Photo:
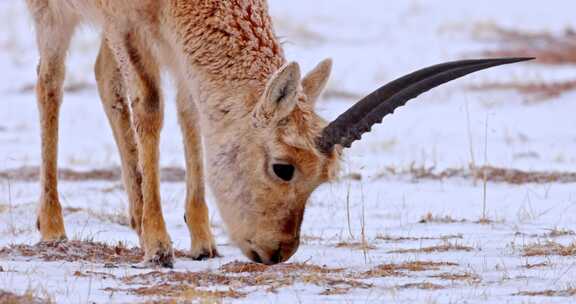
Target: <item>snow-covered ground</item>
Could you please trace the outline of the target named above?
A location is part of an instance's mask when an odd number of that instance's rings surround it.
[[[222,258],[198,263],[180,256],[173,271],[132,269],[130,259],[109,263],[91,256],[78,259],[57,258],[47,261],[54,253],[96,250],[103,246],[88,241],[137,246],[137,236],[125,225],[126,197],[118,180],[61,181],[60,190],[69,237],[85,242],[57,248],[26,247],[39,241],[34,226],[39,183],[0,177],[0,294],[3,292],[28,293],[60,303],[128,303],[173,297],[182,301],[215,302],[361,302],[374,301],[409,303],[561,303],[575,301],[576,183],[538,183],[484,182],[467,178],[417,178],[418,173],[468,168],[470,163],[521,170],[528,175],[534,172],[576,173],[576,92],[569,92],[541,103],[525,103],[527,97],[513,91],[469,90],[470,86],[493,82],[546,83],[576,79],[576,65],[551,66],[534,63],[496,68],[458,81],[428,93],[390,117],[347,152],[341,181],[320,187],[310,200],[302,230],[305,240],[289,265],[261,268],[248,264],[240,272],[233,268],[246,261],[238,249],[230,245],[215,207],[211,205],[211,218]],[[454,0],[360,1],[331,0],[293,1],[270,0],[271,12],[289,58],[309,69],[326,56],[335,59],[335,70],[324,101],[318,105],[322,115],[329,119],[344,111],[356,98],[390,80],[424,66],[466,57],[497,46],[476,36],[478,28],[494,25],[520,30],[561,32],[576,25],[574,0],[534,1],[460,1]],[[39,165],[39,130],[33,88],[37,58],[32,27],[22,1],[0,0],[0,173]],[[98,30],[85,28],[77,35],[70,53],[66,94],[61,117],[59,166],[79,171],[117,167],[120,161],[98,97],[92,70],[98,46]],[[185,186],[183,182],[162,183],[163,207],[175,248],[185,251],[189,246],[188,231],[183,221]],[[167,102],[161,162],[164,167],[184,167],[183,150],[173,102]],[[166,80],[166,101],[174,100],[174,89]]]

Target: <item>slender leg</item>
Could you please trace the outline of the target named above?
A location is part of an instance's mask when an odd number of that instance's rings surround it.
[[[41,241],[57,241],[66,239],[62,210],[59,200],[57,178],[58,132],[59,124],[59,113],[63,95],[62,87],[65,76],[65,63],[66,55],[75,26],[75,23],[52,16],[50,10],[46,8],[36,9],[34,17],[36,25],[37,42],[40,55],[40,62],[38,66],[38,80],[36,88],[37,100],[40,117],[41,135],[41,150],[42,160],[40,180],[41,184],[41,193],[38,211],[37,226],[41,234]]]
[[[145,251],[145,261],[151,264],[166,267],[172,267],[174,258],[171,241],[166,229],[161,206],[159,168],[159,148],[160,134],[163,123],[163,104],[160,91],[159,68],[145,42],[141,41],[137,31],[133,30],[122,33],[113,31],[114,27],[110,27],[111,31],[107,31],[109,45],[119,65],[131,102],[132,118],[138,146],[138,155],[140,171],[142,175],[142,195],[143,200],[141,241]]]
[[[185,219],[190,233],[191,241],[191,254],[193,258],[199,260],[211,258],[218,256],[218,254],[210,227],[208,213],[208,209],[205,203],[205,194],[203,172],[202,143],[199,126],[198,113],[191,97],[181,84],[178,91],[177,100],[179,120],[180,125],[183,135],[186,158],[187,175],[186,177],[187,187]]]
[[[141,246],[143,246],[142,239],[142,221],[143,207],[142,184],[142,176],[139,168],[138,157],[138,148],[133,128],[127,93],[125,89],[124,84],[120,70],[115,58],[105,40],[103,38],[95,68],[95,72],[101,99],[110,124],[112,128],[121,159],[122,167],[123,182],[128,195],[129,203],[129,212],[131,226],[137,233],[140,239]]]

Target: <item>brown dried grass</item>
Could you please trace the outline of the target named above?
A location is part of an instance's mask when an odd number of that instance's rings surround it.
[[[467,221],[464,219],[455,219],[448,215],[443,216],[437,215],[435,215],[431,213],[428,213],[422,217],[418,223],[425,224],[435,223],[444,224],[464,223]]]
[[[413,166],[404,170],[399,170],[395,168],[388,168],[374,178],[377,179],[386,178],[394,176],[408,176],[416,181],[421,180],[442,180],[456,178],[478,180],[483,180],[485,175],[488,182],[513,184],[517,185],[526,184],[570,183],[576,183],[576,172],[532,171],[526,171],[488,166],[478,167],[470,169],[447,169],[442,171],[438,171],[433,167],[418,167]]]
[[[576,235],[576,232],[575,232],[572,230],[560,228],[557,227],[551,230],[547,233],[543,235],[547,237],[554,238],[568,236],[572,236]]]
[[[350,249],[367,251],[368,250],[373,250],[377,249],[377,247],[366,242],[352,241],[342,241],[334,245],[334,247],[339,248],[346,248]]]
[[[58,261],[75,262],[79,261],[97,263],[113,266],[119,264],[135,264],[142,261],[144,254],[142,250],[136,247],[130,248],[121,243],[114,245],[110,245],[102,243],[87,241],[72,240],[64,242],[42,242],[35,245],[13,245],[6,247],[0,249],[0,257],[7,258],[30,257],[37,258],[46,261]],[[176,256],[182,258],[188,257],[187,253],[180,251],[175,251]]]
[[[345,269],[341,268],[330,268],[326,266],[321,266],[304,263],[287,263],[270,266],[246,262],[242,262],[234,261],[226,264],[220,267],[220,271],[227,273],[257,273],[270,272],[285,273],[302,272],[326,274],[333,273],[340,273]]]
[[[531,32],[507,28],[494,24],[480,24],[474,30],[474,36],[480,40],[498,44],[498,49],[484,51],[481,55],[492,57],[537,57],[537,63],[553,65],[566,64],[576,64],[576,32],[571,28],[567,28],[564,32],[558,33],[553,33],[544,31],[540,32]]]
[[[431,278],[439,279],[443,280],[452,281],[461,281],[469,283],[479,283],[482,281],[480,277],[480,276],[477,275],[469,272],[464,272],[466,273],[442,273],[429,276]]]
[[[514,294],[516,296],[530,296],[537,297],[535,296],[556,297],[572,297],[576,296],[576,288],[566,288],[568,289],[560,290],[551,290],[539,291],[535,292],[525,291]]]
[[[467,88],[474,91],[497,90],[508,90],[515,91],[523,95],[525,104],[533,104],[556,98],[566,93],[576,90],[576,80],[546,83],[522,83],[518,82],[496,83],[486,83],[470,86]]]
[[[486,174],[487,181],[491,182],[515,184],[519,185],[531,183],[539,184],[554,183],[576,183],[576,172],[534,171],[526,171],[488,166],[473,168],[472,170],[459,168],[457,169],[450,168],[442,171],[438,171],[433,167],[421,167],[411,166],[406,169],[398,169],[394,167],[388,167],[381,173],[375,176],[374,179],[406,176],[415,181],[422,180],[442,180],[456,178],[478,180],[483,180],[484,174]],[[59,170],[59,176],[60,180],[73,182],[84,181],[105,181],[116,182],[121,181],[121,173],[120,168],[98,169],[87,171],[80,171],[63,168]],[[21,167],[4,171],[0,171],[0,179],[5,179],[13,181],[31,182],[38,181],[39,173],[39,167]],[[161,169],[161,178],[163,182],[185,182],[185,170],[177,167],[166,167]],[[361,175],[353,173],[349,179],[361,179]]]
[[[193,286],[185,284],[179,284],[163,283],[157,285],[134,288],[105,288],[104,291],[111,292],[122,292],[147,297],[151,297],[163,299],[162,303],[166,303],[166,298],[175,298],[179,300],[190,301],[196,303],[220,303],[225,299],[240,299],[246,297],[247,293],[237,291],[233,289],[223,290],[211,290],[199,289]]]
[[[58,176],[60,180],[73,182],[82,181],[121,181],[121,171],[119,167],[112,167],[114,168],[102,169],[97,169],[86,171],[79,171],[71,169],[62,168],[58,170]],[[34,166],[30,167],[26,166],[18,168],[0,171],[0,179],[7,179],[13,181],[34,182],[39,180],[39,168]],[[164,182],[185,182],[185,170],[177,167],[166,167],[161,169],[161,180]]]
[[[548,262],[544,262],[540,263],[532,264],[527,263],[521,266],[524,268],[529,269],[542,268],[551,266],[552,265]]]
[[[376,267],[370,270],[360,274],[360,277],[367,278],[381,277],[398,276],[405,276],[407,272],[418,272],[438,270],[445,267],[449,267],[458,266],[458,263],[446,262],[418,261],[412,262],[407,262],[399,264],[383,264]]]
[[[542,32],[530,32],[507,28],[494,24],[479,24],[474,30],[474,36],[478,39],[499,45],[496,49],[484,51],[480,55],[491,57],[536,57],[535,63],[550,65],[576,64],[576,32],[571,27],[560,33]],[[555,98],[565,93],[576,90],[576,79],[558,82],[546,83],[522,83],[518,82],[500,83],[487,83],[471,87],[474,90],[514,90],[525,96],[525,103],[536,103]]]
[[[439,290],[444,289],[447,287],[440,285],[427,282],[420,282],[418,283],[410,283],[402,285],[397,287],[399,289],[412,289],[431,290]]]
[[[471,247],[459,244],[455,244],[447,242],[447,243],[442,244],[434,246],[418,248],[408,249],[401,249],[389,251],[388,253],[393,254],[421,253],[431,253],[448,252],[452,252],[461,251],[470,252],[475,249]]]
[[[523,256],[529,257],[532,256],[549,256],[553,255],[566,256],[576,256],[576,242],[569,245],[564,245],[554,242],[547,242],[545,243],[540,243],[532,244],[528,245],[523,248]]]
[[[446,241],[454,239],[463,239],[463,235],[461,234],[456,234],[452,235],[444,235],[433,237],[404,237],[400,236],[382,235],[378,235],[375,239],[390,242],[394,242],[398,243],[403,242],[422,241],[435,240],[439,240]]]
[[[179,272],[173,271],[167,272],[155,271],[137,275],[128,276],[122,279],[123,283],[130,285],[139,285],[154,286],[161,285],[164,289],[168,288],[166,284],[178,286],[183,285],[190,285],[199,288],[209,288],[215,286],[226,286],[235,290],[240,290],[244,288],[260,287],[269,292],[274,292],[279,288],[291,286],[297,283],[313,285],[328,289],[338,288],[351,290],[357,288],[366,289],[374,286],[341,273],[342,269],[333,269],[320,266],[305,264],[284,264],[273,266],[257,265],[248,263],[234,262],[222,266],[220,270],[224,273],[208,272]]]
[[[22,295],[18,295],[8,291],[0,290],[0,303],[9,304],[43,304],[52,303],[52,301],[39,298],[31,292],[27,292],[26,294]]]

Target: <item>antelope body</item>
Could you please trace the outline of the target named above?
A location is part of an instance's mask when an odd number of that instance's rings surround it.
[[[299,64],[287,62],[273,30],[265,0],[148,0],[128,1],[106,0],[26,0],[35,24],[40,58],[38,69],[37,97],[42,131],[41,195],[37,223],[43,241],[58,241],[66,238],[57,185],[57,162],[58,120],[65,69],[65,57],[75,28],[84,21],[102,28],[102,42],[95,69],[99,92],[121,156],[123,179],[130,203],[130,221],[145,252],[145,262],[171,268],[173,261],[172,245],[162,215],[159,176],[159,142],[163,119],[163,103],[160,82],[160,69],[169,69],[177,84],[177,108],[185,146],[187,173],[187,191],[185,217],[191,236],[191,255],[198,260],[218,256],[210,228],[204,193],[204,171],[232,240],[238,245],[246,256],[255,261],[270,264],[286,261],[297,250],[304,209],[309,196],[319,185],[335,177],[342,146],[348,146],[392,110],[430,88],[477,70],[521,60],[471,62],[442,66],[379,90],[328,126],[314,111],[314,105],[330,76],[331,60],[325,60],[301,80]],[[433,78],[432,82],[413,88],[412,83],[424,82]],[[392,100],[383,110],[378,107],[386,100]],[[449,74],[440,80],[434,78],[442,73]],[[207,168],[202,167],[204,150]]]

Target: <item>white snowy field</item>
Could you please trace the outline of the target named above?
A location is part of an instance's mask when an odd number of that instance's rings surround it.
[[[34,226],[39,183],[23,177],[38,167],[40,138],[33,87],[37,57],[32,26],[23,1],[0,0],[0,303],[19,294],[22,303],[36,299],[61,303],[128,303],[153,301],[289,303],[302,302],[483,303],[564,303],[576,301],[576,118],[576,91],[570,90],[543,100],[514,90],[488,90],[488,83],[511,83],[545,87],[576,79],[576,58],[572,64],[546,65],[541,62],[517,64],[485,71],[434,90],[403,108],[346,152],[341,180],[317,189],[309,203],[302,229],[303,244],[288,264],[271,267],[251,265],[228,240],[215,206],[210,202],[212,224],[222,258],[198,262],[179,256],[173,270],[133,269],[139,258],[136,236],[126,224],[127,198],[117,178],[63,180],[59,186],[70,243],[37,247],[39,235]],[[484,51],[502,48],[504,42],[489,38],[495,26],[524,32],[564,34],[567,28],[576,28],[576,2],[569,0],[535,1],[467,1],[447,0],[365,1],[359,2],[341,0],[291,1],[270,0],[271,11],[288,57],[300,63],[306,71],[327,56],[335,60],[333,76],[319,110],[328,120],[337,116],[362,96],[384,83],[419,68],[445,61],[476,57]],[[81,172],[119,167],[119,158],[94,84],[93,65],[99,43],[97,29],[85,28],[78,33],[70,53],[65,97],[61,117],[59,167]],[[185,184],[177,178],[162,184],[164,212],[175,248],[185,252],[189,247],[188,231],[182,217],[184,210]],[[166,116],[161,145],[163,167],[184,167],[183,149],[174,106],[174,91],[169,80],[165,81]],[[469,175],[470,164],[494,168],[486,183]]]

